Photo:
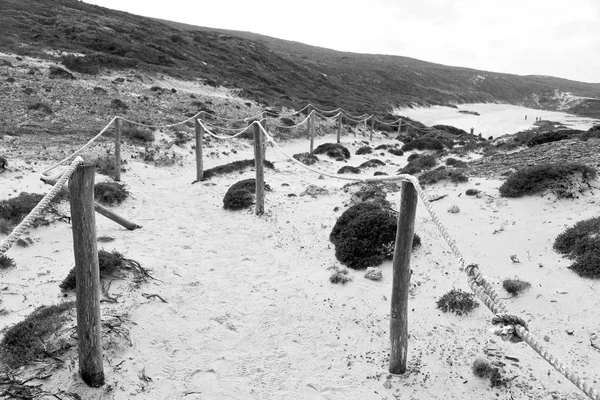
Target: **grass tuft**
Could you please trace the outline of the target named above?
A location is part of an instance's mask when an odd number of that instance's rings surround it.
[[[0,270],[5,269],[11,268],[16,266],[15,260],[9,257],[5,254],[0,254]]]
[[[437,302],[437,308],[441,309],[444,312],[453,312],[459,315],[467,314],[480,305],[474,299],[474,294],[463,291],[459,289],[452,289],[452,290],[443,295]]]
[[[600,217],[596,217],[580,221],[557,236],[553,245],[554,250],[574,260],[573,264],[568,267],[582,277],[600,279]]]
[[[509,293],[514,296],[516,296],[531,287],[531,283],[518,279],[505,279],[502,284],[504,289]]]
[[[205,170],[203,176],[204,180],[211,179],[212,177],[224,175],[229,173],[242,171],[247,168],[255,167],[255,159],[247,159],[245,160],[241,160],[222,165],[209,169]],[[265,159],[264,163],[265,167],[271,169],[275,168],[273,163]]]
[[[101,203],[109,205],[120,204],[128,197],[130,193],[123,184],[116,182],[100,182],[94,185],[94,193],[95,199]]]

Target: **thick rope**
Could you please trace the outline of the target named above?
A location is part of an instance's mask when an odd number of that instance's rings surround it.
[[[52,188],[40,201],[21,222],[20,224],[16,226],[10,234],[4,239],[0,245],[0,254],[4,254],[23,234],[33,222],[44,210],[63,187],[66,181],[71,175],[77,166],[84,162],[81,157],[77,157],[63,173],[56,183]]]
[[[199,117],[203,112],[204,111],[200,111],[193,116],[188,118],[185,120],[176,123],[164,125],[157,125],[147,124],[141,123],[134,121],[121,117],[116,117],[131,124],[144,127],[160,129],[161,128],[168,128],[177,126],[182,125],[190,121],[192,121]]]
[[[325,116],[317,112],[315,112],[315,114],[324,119],[328,121],[333,121],[337,119],[341,114],[341,112],[338,113],[332,116]]]
[[[62,160],[41,172],[42,178],[46,177],[48,172],[53,170],[67,161],[76,156],[88,147],[98,138],[110,128],[113,123],[118,117],[114,117],[98,134],[88,141],[85,145]]]
[[[339,107],[333,110],[323,110],[311,105],[312,109],[320,113],[336,113],[342,111],[341,107],[340,109]]]
[[[222,117],[212,114],[210,115],[213,117],[220,120],[232,122],[243,122],[252,119],[261,118],[262,116],[262,112],[252,116],[251,116],[239,119],[231,119],[223,117]]]
[[[310,117],[311,116],[307,116],[306,118],[297,124],[292,126],[286,126],[277,124],[271,121],[269,121],[269,126],[272,126],[277,127],[283,129],[293,129],[299,127],[303,125],[307,122]]]
[[[400,175],[393,177],[377,177],[365,179],[360,178],[344,177],[327,173],[307,166],[286,154],[267,132],[260,127],[269,144],[276,148],[290,160],[306,169],[319,174],[337,179],[364,182],[395,181],[399,180],[408,181],[412,183],[436,226],[460,264],[460,270],[467,273],[469,286],[480,299],[495,315],[492,321],[495,324],[502,324],[507,335],[503,338],[516,342],[523,340],[556,369],[593,400],[600,400],[599,392],[586,383],[573,371],[561,362],[539,343],[528,330],[526,322],[518,316],[510,315],[506,307],[490,284],[481,273],[477,265],[473,264],[466,266],[466,263],[455,242],[433,209],[429,198],[419,183],[418,179],[411,175]]]
[[[213,129],[226,131],[229,132],[239,132],[240,129],[244,129],[242,128],[229,128],[215,125],[205,120],[202,120],[204,125]]]
[[[253,125],[253,124],[248,125],[247,127],[240,131],[238,133],[231,136],[219,136],[215,134],[207,128],[204,124],[202,120],[197,120],[199,124],[203,127],[204,130],[208,135],[221,140],[226,140],[233,139],[241,135],[250,129]]]

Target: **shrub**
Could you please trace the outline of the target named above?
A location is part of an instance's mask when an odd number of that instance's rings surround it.
[[[423,137],[414,139],[408,143],[404,144],[401,149],[403,151],[408,151],[416,149],[421,150],[427,150],[442,151],[444,148],[444,144],[439,140],[434,138],[428,137]]]
[[[486,360],[479,358],[473,361],[472,370],[475,376],[482,378],[490,377],[493,372],[495,368]]]
[[[358,174],[361,172],[359,168],[351,166],[342,166],[337,172],[337,174],[344,174],[349,173]]]
[[[467,189],[465,193],[466,195],[470,196],[474,196],[480,193],[480,191],[476,189]]]
[[[311,165],[319,161],[318,157],[314,155],[307,152],[303,152],[305,153],[298,153],[293,155],[293,158],[301,162],[306,165]]]
[[[351,155],[348,149],[341,144],[333,143],[326,143],[319,146],[313,150],[312,154],[324,154],[339,161],[349,159]]]
[[[289,127],[294,126],[295,124],[294,120],[291,119],[286,117],[282,117],[280,120],[283,125]]]
[[[2,361],[11,368],[18,368],[32,361],[51,355],[57,349],[49,349],[44,342],[47,341],[48,337],[58,331],[63,325],[66,319],[64,314],[75,306],[75,302],[68,302],[51,306],[42,306],[38,308],[24,320],[12,326],[6,330],[4,337],[0,343],[0,353]]]
[[[254,203],[254,197],[256,189],[256,183],[255,179],[247,179],[234,183],[228,190],[223,199],[224,209],[237,210],[249,207]],[[265,190],[270,190],[269,186],[265,182]]]
[[[118,110],[122,111],[126,111],[130,108],[129,107],[126,103],[119,99],[113,99],[110,104],[112,108]]]
[[[341,270],[336,267],[335,267],[330,277],[329,276],[329,281],[334,284],[339,284],[337,283],[345,284],[353,279],[347,274],[349,273],[348,269],[341,269]]]
[[[580,221],[557,236],[552,247],[559,253],[575,261],[569,268],[576,272],[579,276],[591,278],[600,278],[600,216],[586,220]]]
[[[15,260],[9,257],[5,255],[7,254],[0,254],[0,270],[2,269],[6,269],[17,266],[16,265]]]
[[[122,128],[122,135],[134,141],[145,143],[153,142],[155,137],[153,132],[147,129],[134,126],[130,126],[128,127]]]
[[[357,155],[369,154],[373,152],[373,149],[369,146],[363,146],[358,149],[357,150],[355,153]]]
[[[434,155],[424,155],[410,161],[404,168],[399,171],[402,174],[415,174],[427,169],[431,168],[437,164],[437,161]]]
[[[380,166],[384,166],[386,165],[384,162],[377,159],[372,159],[367,161],[366,161],[358,166],[359,169],[368,168],[375,168]]]
[[[573,132],[580,133],[583,131],[563,130],[553,131],[545,132],[537,134],[529,139],[525,144],[529,147],[562,140],[570,138],[575,133]]]
[[[107,54],[92,54],[83,56],[65,55],[61,57],[61,63],[70,70],[81,73],[94,75],[99,73],[102,67],[111,68],[133,68],[137,66],[138,62],[134,59]]]
[[[523,281],[519,279],[505,279],[502,284],[504,289],[509,293],[515,296],[528,289],[532,286],[530,283]]]
[[[416,153],[412,153],[414,154],[410,154],[407,158],[408,163],[409,162],[413,161],[421,156],[419,155],[421,154]]]
[[[50,66],[49,69],[49,78],[52,79],[75,79],[75,77],[69,72],[59,67],[54,66]]]
[[[582,185],[587,183],[596,176],[596,170],[583,164],[575,163],[565,163],[563,164],[544,164],[525,168],[510,175],[500,188],[500,194],[505,197],[521,197],[528,194],[534,194],[543,190],[549,189],[555,191],[558,197],[576,197],[577,192],[582,191]],[[575,178],[577,174],[581,174],[581,182],[578,182]]]
[[[0,218],[0,233],[7,235],[11,233],[15,225],[9,221],[4,218]]]
[[[100,182],[94,185],[94,193],[95,199],[101,203],[111,205],[117,204],[121,204],[130,194],[123,184],[116,182]]]
[[[403,156],[404,154],[404,153],[401,149],[397,148],[392,148],[388,149],[388,152],[394,155],[399,156]]]
[[[432,128],[449,133],[453,135],[459,136],[463,135],[467,135],[469,134],[465,131],[456,127],[447,125],[433,125]]]
[[[247,168],[255,166],[255,159],[247,159],[245,160],[241,160],[222,165],[209,169],[205,170],[203,174],[203,179],[206,180],[216,176],[224,175],[230,173],[235,172],[242,171]],[[274,169],[275,168],[273,163],[267,160],[264,160],[264,166],[270,169]]]
[[[397,227],[397,218],[391,213],[374,204],[368,203],[360,203],[351,207],[342,214],[330,234],[330,240],[334,243],[336,258],[342,263],[353,269],[362,269],[380,264],[386,259],[391,259],[393,255],[393,248],[395,240]],[[416,234],[413,243],[413,248],[421,242]]]
[[[459,289],[452,289],[452,290],[443,295],[437,302],[437,308],[441,309],[444,312],[453,312],[459,315],[467,314],[480,305],[474,300],[474,294],[466,292]]]
[[[108,176],[114,176],[116,169],[116,165],[115,156],[107,154],[103,156],[98,156],[93,162],[96,167],[96,171],[101,174]]]
[[[103,279],[110,277],[121,277],[116,275],[118,271],[129,270],[134,272],[135,277],[134,282],[138,283],[151,277],[147,270],[143,268],[134,260],[125,258],[120,252],[114,250],[110,252],[102,249],[98,251],[99,270],[100,278]],[[62,291],[76,290],[76,275],[75,268],[72,268],[59,286]]]
[[[456,168],[465,168],[467,167],[467,163],[461,160],[460,160],[450,157],[451,158],[447,158],[445,162],[447,166],[452,166]]]
[[[51,108],[47,104],[39,102],[34,103],[30,104],[27,107],[28,110],[39,111],[46,114],[52,114],[53,112]]]
[[[23,218],[28,215],[44,196],[40,194],[36,194],[24,192],[20,192],[19,196],[6,200],[0,201],[0,218],[5,220],[14,225],[20,223]],[[35,221],[33,226],[36,226]]]
[[[456,170],[448,170],[443,167],[438,168],[438,169],[425,172],[419,177],[419,182],[422,184],[433,184],[443,180],[449,180],[454,183],[463,183],[468,181],[468,177],[460,171]]]

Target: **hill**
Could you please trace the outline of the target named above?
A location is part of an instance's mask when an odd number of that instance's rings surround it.
[[[600,115],[600,102],[586,99],[600,99],[600,85],[542,76],[518,76],[436,64],[399,56],[373,55],[340,52],[245,32],[218,30],[152,19],[112,10],[74,0],[5,0],[0,5],[0,51],[46,58],[79,72],[96,73],[103,68],[149,70],[183,79],[199,79],[211,85],[240,89],[241,96],[271,105],[298,105],[309,101],[325,107],[341,106],[357,112],[384,112],[399,105],[446,105],[474,102],[503,102],[550,109],[571,110],[587,116]]]

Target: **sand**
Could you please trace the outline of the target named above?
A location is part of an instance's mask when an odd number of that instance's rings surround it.
[[[382,265],[383,280],[378,282],[364,279],[364,271],[349,271],[352,281],[343,286],[329,283],[330,267],[340,266],[328,237],[337,218],[350,203],[351,194],[344,191],[345,182],[319,176],[285,160],[274,148],[267,151],[267,159],[275,162],[276,170],[266,170],[266,181],[273,190],[266,195],[265,215],[255,216],[252,209],[233,212],[222,209],[222,197],[231,183],[254,176],[251,170],[193,184],[195,168],[188,143],[183,164],[160,168],[132,159],[121,177],[133,196],[113,210],[144,227],[130,232],[97,214],[98,236],[113,236],[116,241],[98,246],[107,250],[116,249],[152,271],[157,280],[137,286],[125,281],[115,282],[109,292],[118,299],[118,304],[102,303],[103,320],[123,315],[131,342],[105,349],[106,386],[91,390],[78,378],[76,352],[64,354],[65,365],[41,383],[47,392],[75,392],[85,399],[346,399],[582,399],[584,395],[525,344],[510,344],[489,333],[491,313],[482,305],[466,316],[444,313],[435,307],[437,299],[452,288],[468,289],[466,279],[422,204],[418,205],[416,229],[424,244],[413,253],[409,313],[408,373],[398,377],[388,374],[390,300],[392,279],[391,261]],[[600,373],[600,351],[591,345],[599,332],[600,282],[581,278],[566,268],[570,262],[552,251],[553,239],[569,225],[596,215],[600,195],[596,190],[573,200],[558,200],[550,195],[513,199],[499,198],[500,181],[477,178],[464,184],[440,183],[427,188],[431,194],[448,196],[432,204],[468,262],[477,263],[507,303],[509,310],[529,321],[531,331],[553,352],[598,388]],[[35,244],[27,248],[14,247],[7,253],[18,263],[18,268],[0,271],[0,293],[8,315],[0,316],[0,329],[21,320],[37,306],[66,301],[58,286],[74,263],[70,225],[61,222],[29,232]],[[0,175],[0,199],[15,195],[21,191],[47,192],[37,174],[45,165],[28,165],[18,160],[11,162],[11,170]],[[493,389],[488,379],[474,377],[470,364],[478,357],[502,363],[507,384]],[[222,143],[205,163],[206,168],[253,156],[248,144]],[[373,157],[389,162],[381,169],[393,172],[406,162],[406,156],[353,155],[348,164],[356,166]],[[502,279],[516,276],[533,284],[530,290],[513,298],[501,288]],[[308,150],[307,140],[294,140],[283,145],[290,154]],[[334,173],[342,164],[320,155],[319,169]],[[315,197],[299,195],[311,184],[328,189],[329,194]],[[353,136],[342,138],[353,154],[360,144]],[[479,198],[463,194],[467,188],[478,188],[484,195]],[[376,134],[374,144],[394,142]],[[331,136],[318,138],[316,145],[336,140]],[[168,302],[142,296],[156,293]],[[387,198],[397,203],[399,193],[390,193]],[[453,205],[459,206],[459,214],[446,212]],[[371,177],[374,168],[362,174]],[[516,254],[519,264],[510,260]]]

